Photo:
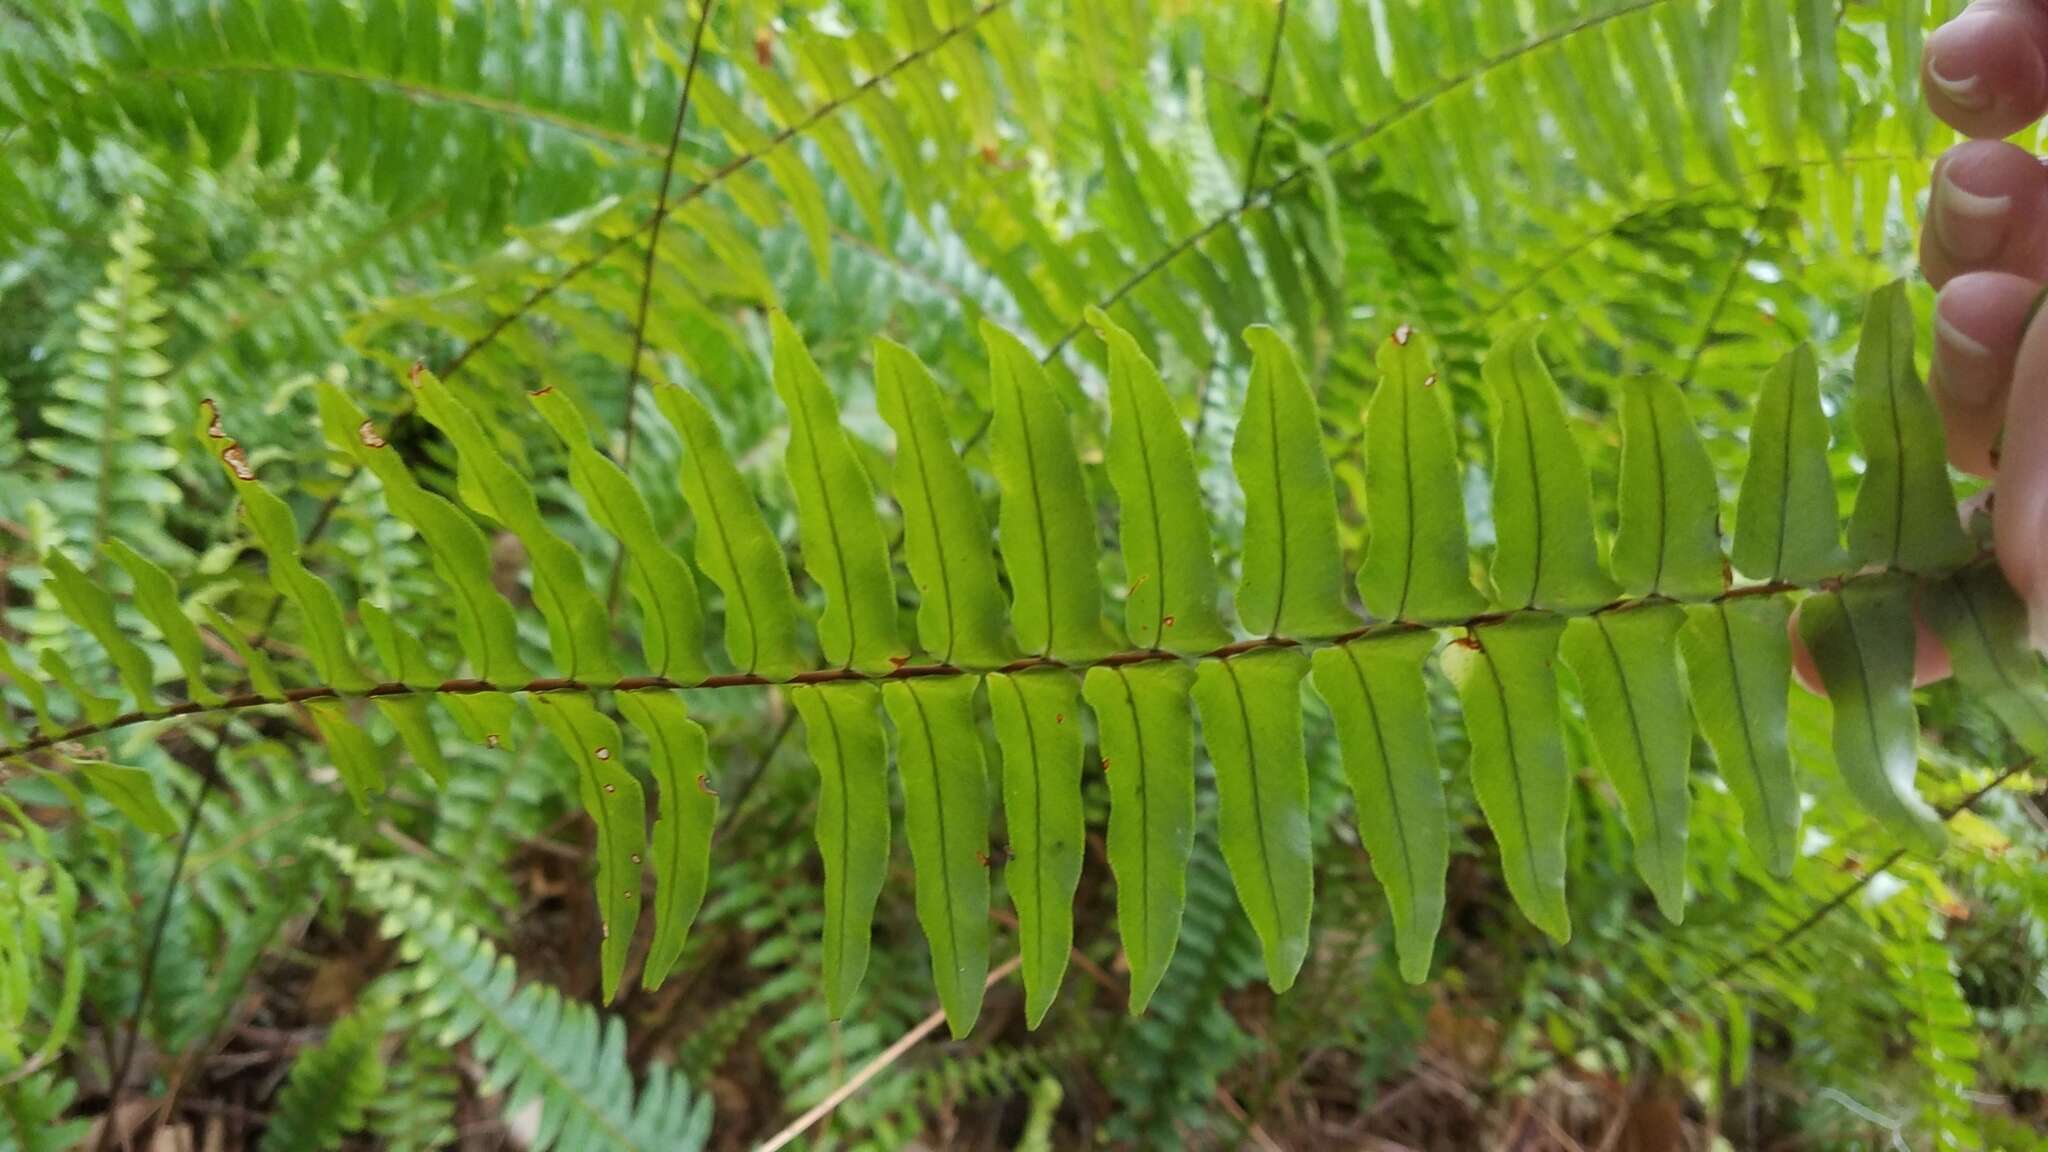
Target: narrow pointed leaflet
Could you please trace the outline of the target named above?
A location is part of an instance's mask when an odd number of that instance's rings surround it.
[[[903,787],[905,825],[915,868],[918,917],[931,950],[933,976],[953,1037],[965,1037],[979,1014],[988,969],[990,897],[987,782],[981,740],[972,704],[979,684],[972,676],[888,682],[882,692],[897,737],[898,771]]]
[[[1253,325],[1243,335],[1255,354],[1244,407],[1233,446],[1233,466],[1245,499],[1243,570],[1236,601],[1240,623],[1253,635],[1319,638],[1342,634],[1358,624],[1345,602],[1345,576],[1338,537],[1334,488],[1314,399],[1285,341],[1269,326]]]
[[[680,484],[697,524],[695,555],[699,566],[724,594],[724,630],[727,655],[739,671],[783,680],[803,666],[796,635],[800,615],[781,547],[735,464],[709,411],[693,395],[679,386],[656,388],[656,403],[679,434],[683,447]]]
[[[1590,486],[1582,454],[1568,424],[1562,398],[1536,348],[1537,328],[1524,325],[1501,339],[1487,355],[1482,371],[1495,399],[1494,509],[1497,543],[1491,574],[1496,602],[1508,608],[1586,609],[1612,600],[1616,588],[1600,567],[1591,509]]]
[[[1902,577],[1886,575],[1849,581],[1839,592],[1820,593],[1801,603],[1799,631],[1819,670],[1833,713],[1833,744],[1837,765],[1853,797],[1892,833],[1929,856],[1938,855],[1947,840],[1943,822],[1916,792],[1919,724],[1912,700],[1915,636],[1912,588]]]
[[[517,650],[517,626],[511,607],[493,584],[490,546],[475,521],[447,500],[422,488],[404,461],[347,395],[331,382],[322,382],[317,390],[322,426],[329,444],[378,477],[387,507],[425,542],[434,571],[451,596],[459,645],[470,663],[472,676],[500,683],[514,683],[531,676]]]
[[[890,847],[890,815],[887,744],[881,717],[880,691],[873,683],[855,683],[794,687],[789,694],[804,721],[810,758],[819,771],[820,789],[814,832],[825,875],[825,928],[823,974],[828,1012],[834,1020],[843,1018],[863,980],[868,963],[874,910],[887,872]]]
[[[1736,569],[1752,579],[1769,582],[1810,583],[1842,572],[1847,561],[1840,546],[1840,522],[1836,494],[1827,459],[1828,430],[1820,400],[1817,362],[1810,346],[1802,343],[1782,357],[1766,376],[1760,390],[1749,436],[1749,457],[1740,485],[1731,558]]]
[[[662,542],[641,493],[618,466],[595,449],[580,411],[565,392],[546,387],[528,396],[568,452],[568,476],[592,517],[612,535],[626,555],[625,579],[641,611],[640,642],[650,672],[689,684],[703,679],[709,672],[702,656],[703,628],[694,573]]]
[[[1948,475],[1940,417],[1915,368],[1913,318],[1903,281],[1895,281],[1871,295],[1856,356],[1852,414],[1866,464],[1849,525],[1850,552],[1858,566],[1876,565],[1928,574],[1950,568],[1969,558],[1972,549],[1958,519],[1953,488]]]
[[[601,956],[602,996],[609,1003],[616,995],[636,931],[642,899],[642,861],[645,850],[644,796],[636,777],[624,767],[622,742],[617,724],[597,709],[588,697],[571,693],[539,694],[529,698],[534,711],[578,768],[578,795],[595,828],[597,864],[596,888],[602,935]]]
[[[186,679],[185,691],[193,700],[206,705],[217,703],[221,696],[207,685],[205,678],[204,643],[196,627],[181,605],[175,581],[161,568],[120,540],[108,540],[104,549],[130,577],[136,606],[154,628],[171,651]]]
[[[1131,336],[1100,311],[1090,307],[1085,316],[1107,342],[1111,429],[1105,461],[1120,504],[1122,556],[1126,575],[1125,627],[1134,646],[1197,654],[1221,647],[1232,639],[1217,609],[1217,581],[1209,527],[1191,445],[1158,373]]]
[[[1938,584],[1921,586],[1920,607],[1941,638],[1957,680],[1966,693],[1985,702],[2001,720],[2018,743],[2034,756],[2048,755],[2048,687],[2044,687],[2040,661],[2029,642],[2028,610],[1993,564],[1964,569]]]
[[[1310,662],[1297,648],[1257,652],[1201,664],[1193,691],[1216,776],[1221,846],[1240,901],[1262,942],[1268,982],[1275,992],[1285,992],[1292,984],[1306,955],[1314,885],[1307,771],[1302,734],[1300,684]]]
[[[658,809],[649,842],[655,871],[653,900],[655,933],[643,966],[642,986],[649,990],[659,986],[680,957],[691,925],[701,906],[708,882],[710,846],[719,803],[709,775],[708,740],[703,728],[689,718],[682,696],[669,691],[618,692],[614,698],[620,713],[647,738]]]
[[[445,784],[450,773],[431,719],[430,690],[441,678],[428,657],[424,644],[414,632],[401,628],[385,609],[367,600],[358,602],[358,616],[389,679],[419,690],[411,694],[377,697],[374,702],[378,710],[392,723],[407,751],[438,787]]]
[[[825,607],[818,625],[819,643],[829,663],[873,674],[888,672],[903,653],[896,635],[896,602],[886,540],[876,508],[873,488],[840,422],[837,403],[792,325],[779,311],[773,316],[775,383],[792,420],[785,461],[796,500],[805,567],[824,592]]]
[[[523,544],[530,564],[535,602],[547,623],[551,649],[562,677],[600,683],[616,680],[620,672],[610,653],[610,624],[602,600],[592,592],[577,551],[548,527],[529,483],[499,453],[486,429],[452,391],[428,374],[420,372],[413,381],[422,415],[454,443],[460,465],[459,494],[478,512],[497,521]]]
[[[1331,710],[1344,767],[1354,798],[1354,813],[1361,838],[1390,905],[1401,974],[1410,983],[1422,983],[1428,975],[1434,942],[1443,917],[1450,833],[1422,663],[1438,644],[1435,633],[1418,631],[1358,640],[1314,653],[1313,685]]]
[[[1357,584],[1368,610],[1379,619],[1430,622],[1467,618],[1486,609],[1486,599],[1472,586],[1462,492],[1453,427],[1436,384],[1425,339],[1404,325],[1380,347],[1377,358],[1379,382],[1366,415],[1364,469],[1369,540]]]
[[[829,663],[875,674],[888,671],[903,654],[895,632],[895,578],[889,574],[889,543],[874,507],[874,490],[840,422],[840,407],[790,321],[774,313],[774,384],[791,419],[786,460],[789,482],[797,494],[797,528],[803,537],[803,563],[825,595],[825,610],[817,622],[817,641]]]
[[[929,372],[907,348],[883,338],[875,343],[876,400],[881,413],[897,435],[896,497],[903,510],[905,560],[919,594],[917,626],[921,646],[943,663],[979,668],[1000,666],[1015,655],[1006,624],[1006,605],[999,586],[990,529],[968,471],[946,433],[941,395]]]
[[[1457,685],[1471,743],[1471,777],[1482,809],[1497,841],[1509,891],[1528,918],[1560,943],[1569,939],[1571,930],[1565,898],[1566,836],[1571,780],[1564,746],[1554,659],[1565,622],[1552,616],[1533,616],[1475,629],[1469,639],[1452,644],[1445,656],[1446,670]]]
[[[50,578],[48,584],[64,614],[94,637],[109,657],[122,685],[133,698],[138,708],[147,710],[154,706],[153,669],[148,655],[125,634],[117,621],[113,597],[103,584],[89,577],[62,552],[52,549],[44,555],[44,567]]]
[[[1088,670],[1083,693],[1096,719],[1101,758],[1111,797],[1106,853],[1116,882],[1118,927],[1131,975],[1129,1010],[1134,1015],[1142,1012],[1166,971],[1178,941],[1186,897],[1186,873],[1193,847],[1195,809],[1193,723],[1188,695],[1195,675],[1179,663],[1146,663],[1117,668],[1098,667]]]
[[[1001,551],[1013,593],[1012,623],[1024,652],[1074,662],[1098,657],[1119,647],[1103,621],[1095,511],[1088,499],[1067,416],[1034,356],[1012,334],[986,321],[981,328],[990,350],[992,406],[989,455],[1001,495],[998,528]]]
[[[1586,720],[1601,767],[1622,802],[1624,819],[1634,843],[1636,866],[1666,918],[1676,924],[1683,920],[1692,730],[1678,664],[1678,634],[1686,619],[1678,605],[1653,603],[1625,611],[1575,618],[1566,628],[1560,651],[1580,683]]]
[[[1611,557],[1613,574],[1625,593],[1632,596],[1661,595],[1676,598],[1707,598],[1723,590],[1723,562],[1719,540],[1719,493],[1712,465],[1677,387],[1664,379],[1629,384],[1622,397],[1622,452],[1619,490],[1620,522]]]
[[[1070,671],[1046,669],[987,677],[988,694],[1002,757],[1003,802],[1011,857],[1005,869],[1006,885],[1017,911],[1028,1027],[1037,1028],[1058,992],[1072,948],[1074,895],[1082,868],[1085,834],[1082,806],[1081,764],[1085,746],[1078,679]]]
[[[1718,764],[1719,773],[1741,805],[1746,839],[1774,876],[1789,876],[1799,853],[1800,800],[1787,742],[1787,704],[1790,681],[1789,605],[1778,597],[1748,597],[1688,608],[1680,643],[1692,710]]]

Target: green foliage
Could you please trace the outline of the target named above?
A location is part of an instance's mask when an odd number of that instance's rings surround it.
[[[1954,815],[1964,785],[2048,739],[2023,610],[1956,516],[1907,285],[1899,284],[1938,132],[1917,95],[1926,6],[1676,0],[1374,5],[687,4],[676,0],[222,0],[207,4],[20,0],[0,7],[0,535],[0,797],[23,805],[0,897],[0,1057],[0,1095],[24,1145],[66,1110],[109,1109],[69,1013],[114,1036],[137,1014],[149,1085],[169,1087],[313,960],[358,952],[398,1003],[381,1026],[361,1007],[291,1075],[271,1139],[314,1146],[349,1095],[310,1086],[389,1058],[388,1091],[360,1124],[379,1143],[425,1147],[490,1113],[527,1146],[663,1146],[703,1139],[665,1055],[701,1083],[755,1075],[797,1108],[822,1098],[938,1001],[963,1044],[904,1058],[812,1133],[820,1147],[956,1142],[955,1108],[1000,1097],[1041,1144],[1245,1142],[1277,1112],[1355,1095],[1420,1051],[1421,1005],[1394,985],[1431,974],[1430,1051],[1457,1052],[1461,1012],[1499,1022],[1478,1098],[1499,1102],[1522,1057],[1607,1081],[1659,1064],[1708,1110],[1720,1070],[1754,1059],[1868,1093],[1910,1139],[1995,1142],[1967,1102],[2033,1024],[1991,1016],[1974,961],[1928,911],[2016,897],[2019,810]],[[1909,597],[1949,643],[1961,689],[1911,696]],[[395,959],[358,944],[315,834],[343,843],[355,901],[401,941]],[[1786,620],[1796,606],[1832,700],[1793,695]],[[984,976],[1013,947],[1023,954],[1022,1013]],[[1784,1108],[1828,1142],[1835,1105],[1808,1093]],[[1828,948],[1853,959],[1868,995],[1830,990]],[[795,710],[815,776],[778,751]],[[1096,1031],[1097,991],[1143,1014]],[[1852,872],[1869,898],[1829,906]],[[600,1025],[582,995],[621,1002]]]
[[[367,1113],[384,1088],[384,1062],[379,1048],[384,1028],[383,1014],[375,1009],[359,1008],[333,1025],[322,1043],[299,1054],[280,1093],[261,1145],[263,1150],[304,1149],[331,1150],[339,1147],[347,1134],[362,1127]]]
[[[540,1114],[531,1142],[536,1149],[696,1149],[704,1146],[710,1117],[704,1103],[674,1071],[656,1065],[637,1088],[624,1058],[622,1025],[541,985],[518,986],[514,966],[471,928],[464,927],[386,868],[358,860],[344,848],[329,851],[355,883],[355,897],[381,920],[384,932],[397,941],[407,968],[397,985],[403,1006],[444,1045],[467,1040],[484,1067],[488,1089],[507,1094],[508,1113],[535,1102]]]

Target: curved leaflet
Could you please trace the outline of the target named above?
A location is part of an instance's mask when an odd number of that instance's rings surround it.
[[[774,384],[792,418],[785,463],[796,500],[805,569],[824,591],[825,607],[818,624],[819,643],[828,662],[872,674],[887,672],[902,653],[896,634],[896,602],[888,551],[869,479],[856,457],[840,420],[837,403],[792,325],[779,311],[773,316]]]
[[[1799,853],[1800,799],[1787,744],[1787,703],[1790,679],[1789,605],[1777,598],[1749,597],[1689,608],[1679,639],[1692,710],[1715,755],[1721,775],[1741,805],[1747,837],[1774,876],[1789,876]]]
[[[1446,653],[1446,669],[1457,686],[1471,742],[1471,777],[1482,809],[1496,837],[1510,893],[1531,921],[1561,943],[1569,939],[1571,930],[1565,898],[1566,836],[1571,780],[1565,752],[1553,661],[1565,624],[1555,617],[1535,616],[1475,629],[1469,640],[1456,643]]]
[[[1240,901],[1262,942],[1268,982],[1275,992],[1284,992],[1292,985],[1306,954],[1314,884],[1307,772],[1302,733],[1300,684],[1310,662],[1298,649],[1287,648],[1202,663],[1192,692],[1216,774],[1221,845]]]
[[[1944,822],[1915,792],[1919,725],[1912,701],[1915,631],[1911,587],[1902,577],[1882,576],[1849,581],[1840,591],[1815,595],[1802,603],[1798,629],[1818,668],[1833,711],[1833,745],[1839,769],[1854,798],[1887,828],[1927,855],[1938,855],[1947,841]]]
[[[1369,540],[1357,583],[1367,608],[1376,618],[1424,622],[1464,618],[1484,610],[1488,602],[1472,584],[1456,444],[1449,416],[1434,387],[1436,379],[1424,339],[1405,327],[1381,345],[1377,358],[1379,380],[1365,419],[1364,469]]]
[[[890,832],[887,743],[881,719],[879,691],[873,684],[850,683],[793,687],[789,693],[804,721],[810,755],[820,774],[820,791],[814,831],[825,874],[824,984],[828,1010],[833,1019],[843,1018],[860,986],[868,964],[873,913],[888,868]]]
[[[1177,944],[1186,898],[1186,873],[1193,846],[1194,809],[1193,722],[1188,695],[1195,675],[1182,665],[1161,663],[1090,669],[1084,681],[1084,696],[1097,721],[1098,742],[1111,797],[1107,844],[1109,862],[1116,882],[1118,926],[1131,974],[1129,1010],[1133,1015],[1142,1012],[1163,976]]]
[[[1082,808],[1081,764],[1085,745],[1078,678],[1065,670],[1036,670],[987,677],[988,693],[1002,759],[1003,801],[1011,858],[1005,869],[1006,885],[1017,911],[1028,1027],[1037,1028],[1056,995],[1068,963],[1073,934],[1073,899],[1082,868],[1085,832]]]
[[[1636,596],[1707,597],[1722,591],[1724,566],[1718,535],[1719,493],[1711,462],[1676,386],[1667,380],[1638,381],[1624,391],[1621,408],[1622,440],[1619,525],[1611,556],[1612,572],[1625,593]]]
[[[655,388],[655,401],[683,441],[680,486],[696,520],[696,560],[725,596],[724,626],[726,651],[736,669],[772,679],[785,679],[803,665],[796,638],[799,611],[782,550],[728,452],[716,423],[698,399],[679,386]]]
[[[503,459],[472,412],[431,374],[421,373],[413,380],[421,414],[448,437],[457,450],[461,471],[458,493],[477,511],[496,520],[521,541],[529,559],[535,602],[547,623],[551,649],[563,677],[602,683],[616,680],[620,672],[609,651],[610,624],[603,602],[590,590],[582,563],[574,549],[547,526],[528,482]]]
[[[1635,846],[1635,864],[1665,917],[1675,924],[1683,920],[1692,730],[1678,664],[1678,634],[1685,621],[1684,610],[1670,603],[1574,619],[1566,628],[1560,651],[1579,681],[1586,720],[1602,769],[1622,801],[1624,818]]]
[[[876,403],[897,437],[896,496],[903,509],[905,561],[919,593],[917,623],[920,645],[944,663],[976,667],[996,667],[1014,657],[987,519],[968,472],[946,433],[940,392],[928,371],[907,348],[883,338],[875,343]]]
[[[1780,359],[1764,378],[1749,435],[1749,457],[1740,485],[1731,557],[1735,567],[1745,575],[1761,581],[1811,582],[1840,573],[1844,566],[1837,499],[1826,456],[1828,431],[1819,396],[1818,368],[1811,346],[1802,343]]]
[[[1101,311],[1090,307],[1085,315],[1107,343],[1111,430],[1106,452],[1107,469],[1120,504],[1122,557],[1126,574],[1125,627],[1134,645],[1192,654],[1214,650],[1232,639],[1217,609],[1217,580],[1209,527],[1192,448],[1159,374],[1132,337]]]
[[[1482,373],[1495,398],[1494,515],[1498,541],[1490,573],[1496,601],[1504,607],[1583,609],[1603,604],[1615,596],[1614,584],[1601,569],[1592,519],[1590,486],[1582,454],[1567,423],[1562,399],[1536,348],[1537,329],[1525,325],[1501,339],[1487,356]]]
[[[1968,558],[1972,550],[1958,520],[1953,488],[1948,475],[1940,417],[1913,364],[1913,319],[1903,281],[1895,281],[1871,295],[1856,356],[1852,412],[1866,463],[1849,526],[1850,553],[1855,563],[1924,572],[1950,568]]]
[[[603,999],[615,998],[639,920],[645,844],[644,799],[639,781],[623,767],[623,747],[617,724],[597,709],[588,697],[567,692],[531,696],[533,710],[578,768],[578,795],[596,830],[597,877],[595,882],[602,927],[601,966]]]
[[[1046,380],[1043,368],[1015,336],[986,321],[981,328],[991,353],[991,394],[990,463],[1000,489],[999,543],[1013,592],[1012,623],[1024,652],[1070,661],[1096,658],[1118,647],[1103,618],[1095,519],[1065,413]]]
[[[690,684],[709,674],[702,655],[703,629],[694,573],[662,543],[643,498],[624,472],[594,448],[582,415],[568,395],[552,387],[528,394],[568,453],[568,477],[594,519],[617,540],[626,557],[625,577],[641,613],[640,641],[649,671]]]
[[[1335,494],[1314,399],[1285,341],[1270,327],[1255,324],[1243,332],[1254,358],[1243,411],[1233,445],[1233,466],[1245,499],[1243,572],[1235,603],[1241,624],[1254,635],[1317,638],[1345,633],[1359,622],[1345,603],[1345,575],[1338,539]]]
[[[451,596],[458,640],[475,676],[496,682],[515,682],[531,675],[518,653],[516,622],[510,606],[493,585],[489,545],[476,523],[450,502],[422,488],[408,467],[356,405],[334,384],[323,381],[317,388],[322,427],[330,444],[379,478],[389,510],[413,529],[426,544],[432,566]]]
[[[650,838],[655,873],[654,910],[655,933],[642,972],[642,988],[658,988],[680,956],[691,925],[702,903],[708,882],[710,845],[719,803],[710,783],[707,737],[702,727],[690,719],[681,695],[655,690],[617,693],[615,699],[619,712],[647,738],[658,807]]]
[[[1983,565],[1957,573],[1938,584],[1921,586],[1920,607],[1941,638],[1959,684],[1970,695],[1986,702],[2018,743],[2033,755],[2048,754],[2048,688],[2044,688],[2039,658],[2030,645],[2027,609],[1995,566]]]
[[[1342,760],[1353,795],[1357,827],[1391,907],[1401,974],[1411,984],[1427,979],[1434,942],[1443,917],[1450,831],[1421,663],[1438,644],[1435,633],[1419,631],[1361,640],[1318,651],[1313,658],[1313,682],[1334,720]]]
[[[978,684],[972,677],[891,681],[883,687],[884,701],[898,736],[898,773],[903,784],[905,825],[915,867],[919,919],[931,949],[933,977],[954,1038],[966,1036],[979,1014],[988,968],[990,890],[987,859],[989,829],[986,772],[973,703]]]

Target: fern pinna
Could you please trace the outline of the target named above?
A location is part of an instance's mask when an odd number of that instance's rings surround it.
[[[859,988],[889,856],[892,747],[937,992],[956,1035],[973,1026],[990,966],[990,788],[982,721],[995,733],[1030,1022],[1041,1020],[1065,972],[1084,837],[1080,773],[1106,772],[1111,800],[1106,840],[1136,1012],[1157,988],[1178,940],[1194,841],[1196,728],[1214,766],[1220,848],[1276,990],[1290,986],[1307,953],[1313,891],[1302,682],[1331,712],[1365,843],[1391,900],[1402,973],[1423,980],[1443,910],[1449,828],[1423,676],[1431,658],[1456,682],[1470,748],[1470,775],[1515,901],[1548,934],[1567,938],[1565,837],[1570,779],[1558,659],[1578,686],[1595,757],[1622,802],[1639,872],[1667,918],[1681,917],[1694,723],[1711,747],[1760,859],[1783,875],[1799,842],[1800,802],[1785,741],[1793,611],[1833,703],[1836,762],[1854,796],[1907,843],[1935,852],[1944,826],[1914,790],[1918,723],[1911,698],[1915,607],[1941,633],[1959,676],[2031,750],[2048,745],[2048,710],[2019,603],[1958,522],[1934,407],[1912,365],[1912,316],[1901,284],[1871,297],[1848,399],[1865,462],[1844,548],[1814,355],[1796,348],[1769,373],[1756,408],[1728,560],[1722,557],[1717,480],[1675,384],[1647,379],[1624,396],[1618,528],[1603,562],[1586,464],[1531,326],[1510,332],[1483,362],[1492,408],[1493,547],[1476,581],[1452,428],[1424,337],[1404,326],[1384,344],[1365,428],[1363,565],[1348,578],[1315,397],[1277,333],[1251,329],[1255,361],[1232,457],[1244,505],[1244,545],[1230,623],[1188,434],[1140,342],[1098,311],[1110,419],[1104,461],[1116,504],[1123,582],[1111,595],[1100,580],[1099,523],[1066,403],[1023,341],[989,324],[987,460],[998,493],[994,532],[964,453],[947,435],[938,381],[903,347],[876,347],[877,403],[897,442],[890,493],[904,513],[901,557],[918,595],[912,621],[901,608],[870,466],[794,327],[773,318],[775,384],[789,415],[785,470],[795,495],[802,573],[823,607],[812,619],[774,533],[706,405],[676,385],[656,397],[684,446],[679,484],[696,522],[694,562],[719,593],[701,601],[691,564],[657,534],[640,491],[594,444],[574,397],[544,387],[530,401],[567,452],[573,489],[622,549],[624,585],[638,609],[637,660],[616,644],[610,607],[575,548],[550,527],[521,468],[455,389],[418,369],[409,378],[418,413],[454,447],[457,504],[424,482],[341,388],[320,385],[321,428],[334,449],[377,477],[389,509],[424,541],[454,617],[464,666],[441,667],[385,605],[346,606],[299,558],[299,525],[209,405],[196,430],[231,482],[278,593],[298,616],[306,659],[278,669],[246,643],[247,685],[223,685],[167,577],[130,549],[112,551],[188,686],[184,702],[156,699],[149,655],[75,560],[52,553],[47,570],[63,609],[99,641],[135,707],[85,697],[65,722],[54,702],[0,756],[77,758],[80,742],[131,726],[282,704],[305,711],[358,803],[368,806],[384,780],[376,715],[431,775],[441,769],[435,703],[473,742],[500,747],[523,700],[578,767],[582,801],[597,829],[603,991],[615,994],[645,905],[654,925],[643,981],[658,984],[677,959],[707,886],[718,772],[684,700],[695,691],[781,687],[792,693],[820,774],[816,835],[825,868],[825,996],[836,1016]],[[485,522],[523,543],[551,670],[519,633],[522,609],[495,585]],[[722,613],[723,662],[706,653],[707,614]],[[8,667],[32,700],[47,693]]]

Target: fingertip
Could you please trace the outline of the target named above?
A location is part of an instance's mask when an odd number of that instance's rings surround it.
[[[1995,547],[1998,560],[2010,584],[2031,605],[2048,608],[2048,557],[2044,557],[2044,520],[2048,520],[2048,420],[2042,417],[2048,410],[2048,318],[2036,311],[2021,340],[2007,396],[1998,444],[1996,488],[1991,503]]]
[[[1931,33],[1923,50],[1922,81],[1929,105],[1947,124],[1974,138],[2002,138],[2038,119],[2048,104],[2048,13],[2025,1],[1983,0]]]
[[[2034,280],[2002,272],[1978,272],[1956,277],[1941,290],[1935,306],[1932,385],[1943,416],[1949,459],[1958,469],[1986,476],[1994,469],[1993,453],[2004,416],[2004,401],[2029,316],[2041,289]]]

